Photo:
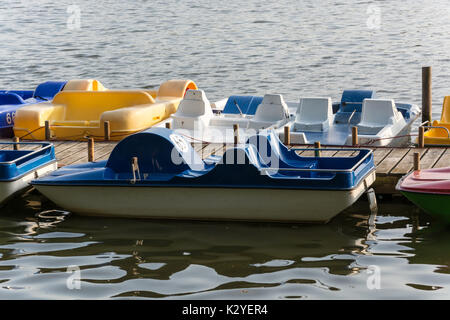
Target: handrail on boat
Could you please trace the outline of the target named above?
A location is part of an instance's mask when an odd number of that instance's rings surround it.
[[[362,149],[342,148],[344,149],[334,148],[328,148],[325,150],[334,151],[368,151],[366,155],[361,158],[352,168],[348,169],[322,169],[300,168],[264,168],[261,170],[272,170],[288,171],[292,171],[325,172],[352,172],[364,162],[373,152],[371,149],[364,148]],[[315,148],[311,149],[297,148],[292,148],[289,150],[294,150],[317,151],[324,151],[324,149]],[[297,156],[301,157],[300,155]]]
[[[450,139],[450,133],[449,129],[443,126],[423,126],[421,127],[427,128],[431,128],[444,129],[447,133],[448,137],[446,138]]]
[[[21,161],[29,157],[33,156],[46,150],[46,149],[50,149],[54,146],[50,143],[46,142],[0,142],[0,144],[15,145],[40,145],[43,147],[23,156],[16,159],[10,161],[0,162],[0,164],[13,164],[17,162]]]
[[[354,115],[356,111],[356,110],[357,109],[353,110],[352,114],[349,116],[348,120],[348,124],[350,124],[350,122]]]

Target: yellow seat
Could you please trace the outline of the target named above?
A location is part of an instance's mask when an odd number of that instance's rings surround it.
[[[153,92],[146,90],[108,90],[95,80],[75,80],[69,86],[70,90],[66,89],[55,96],[52,102],[48,102],[25,106],[18,110],[15,117],[14,131],[16,136],[28,139],[45,140],[45,121],[49,121],[52,138],[64,140],[77,140],[89,137],[100,139],[104,138],[104,122],[109,120],[112,140],[120,140],[126,136],[150,127],[167,118],[176,111],[181,100],[188,89],[197,89],[195,83],[189,80],[171,80],[162,84],[157,92]],[[90,90],[88,91],[72,91],[74,90]]]
[[[441,117],[440,121],[435,120],[432,124],[432,128],[425,132],[424,137],[424,141],[426,145],[450,145],[450,139],[449,135],[450,131],[450,96],[446,96],[444,99]]]

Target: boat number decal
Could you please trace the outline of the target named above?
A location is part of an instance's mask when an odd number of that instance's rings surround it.
[[[182,136],[175,134],[171,134],[170,137],[171,140],[176,146],[180,151],[184,153],[188,151],[188,146],[186,141]]]
[[[11,112],[13,113],[8,113],[6,114],[6,118],[7,124],[12,124],[14,120],[15,116],[15,112]]]

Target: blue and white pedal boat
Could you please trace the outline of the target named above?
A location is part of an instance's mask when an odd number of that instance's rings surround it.
[[[235,124],[239,125],[239,137],[241,142],[263,129],[275,129],[283,140],[284,136],[284,127],[289,125],[290,129],[291,142],[295,144],[312,144],[317,141],[325,145],[352,145],[352,126],[358,127],[359,143],[374,146],[400,146],[407,145],[410,140],[409,136],[412,124],[420,116],[420,109],[416,105],[404,103],[397,103],[390,99],[376,99],[374,90],[344,90],[340,102],[332,103],[331,98],[300,98],[300,102],[285,102],[283,96],[279,94],[267,94],[263,97],[253,96],[233,96],[211,104],[202,90],[189,90],[180,104],[176,112],[168,119],[159,123],[156,127],[164,127],[168,124],[180,134],[191,137],[195,142],[199,140],[214,143],[233,143],[235,134],[233,128]]]
[[[125,138],[117,144],[107,161],[67,166],[31,182],[34,187],[60,207],[75,213],[97,216],[177,219],[304,222],[325,223],[357,200],[375,180],[375,170],[372,151],[367,149],[352,149],[359,154],[349,158],[302,157],[284,146],[273,131],[263,133],[249,139],[248,143],[227,150],[222,157],[214,156],[202,160],[183,136],[164,128],[153,128]]]
[[[8,198],[20,193],[31,187],[30,182],[35,179],[57,169],[57,163],[53,145],[49,143],[28,143],[22,142],[16,143],[0,142],[0,171],[0,204],[4,204]],[[26,147],[38,147],[33,150],[20,150]],[[13,149],[14,144],[20,147],[18,151]]]
[[[240,141],[243,142],[250,136],[256,134],[259,130],[271,128],[275,129],[282,127],[288,123],[295,112],[297,106],[289,107],[288,103],[284,101],[283,96],[278,94],[267,94],[263,97],[253,96],[230,96],[228,99],[213,103],[208,100],[203,90],[189,90],[181,102],[176,112],[169,118],[156,125],[156,127],[165,127],[169,123],[171,128],[180,134],[190,137],[194,139],[212,143],[233,143],[235,134],[234,129],[234,125],[238,125]]]
[[[411,127],[415,120],[420,116],[421,112],[417,105],[405,103],[398,103],[391,99],[379,99],[375,97],[375,92],[370,90],[345,90],[342,95],[341,102],[333,104],[330,97],[310,97],[300,98],[299,105],[294,118],[288,125],[290,129],[290,142],[296,144],[312,144],[319,141],[324,145],[352,145],[352,127],[356,126],[358,130],[358,141],[359,145],[376,146],[405,146],[411,141],[410,136]],[[280,137],[284,138],[284,130],[278,130]]]
[[[55,95],[63,89],[67,82],[68,81],[47,81],[37,86],[35,90],[0,90],[0,137],[13,137],[13,132],[14,120],[17,109],[26,105],[48,101],[53,99]]]

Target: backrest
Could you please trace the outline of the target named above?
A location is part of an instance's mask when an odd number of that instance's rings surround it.
[[[309,97],[307,98],[301,98],[300,101],[296,116],[296,122],[309,121],[318,121],[322,122],[331,119],[332,115],[333,115],[331,98],[319,98]]]
[[[21,99],[26,100],[32,98],[33,98],[34,92],[34,90],[0,90],[0,94],[6,94],[4,93],[10,94],[14,94],[18,95]]]
[[[294,166],[298,168],[306,167],[311,168],[317,168],[318,163],[316,159],[300,158],[293,150],[289,150],[280,140],[277,134],[272,129],[270,131],[252,136],[247,139],[246,143],[255,146],[258,152],[260,158],[260,162],[265,166],[268,166],[274,168],[285,168]]]
[[[23,99],[18,94],[14,93],[10,93],[6,92],[8,93],[0,93],[0,105],[18,105],[23,104],[25,103]]]
[[[244,115],[254,115],[258,107],[261,103],[263,99],[262,97],[254,96],[235,96],[237,95],[229,97],[225,106],[222,113],[227,114],[240,114],[239,107]],[[235,105],[238,104],[239,108]]]
[[[443,107],[441,117],[440,123],[450,123],[450,96],[445,96],[447,97],[444,97]]]
[[[111,153],[107,162],[106,167],[111,169],[118,173],[131,173],[131,162],[133,157],[137,157],[140,171],[141,174],[148,173],[177,174],[187,170],[204,170],[204,162],[184,136],[179,135],[174,131],[164,128],[151,128],[149,129],[129,136],[120,141],[115,147]]]
[[[197,85],[193,81],[189,80],[179,80],[173,79],[175,80],[170,80],[165,82],[161,84],[158,90],[157,98],[169,97],[178,98],[183,98],[188,90],[198,90]]]
[[[52,100],[57,93],[61,91],[64,87],[66,85],[67,81],[60,82],[54,81],[47,81],[37,86],[34,93],[34,98],[48,100]]]
[[[197,117],[205,115],[212,115],[212,111],[210,103],[205,94],[203,90],[188,90],[185,96],[182,101],[181,101],[175,114],[177,116],[184,116]]]
[[[355,109],[357,113],[362,111],[362,102],[366,99],[370,99],[375,97],[375,91],[371,90],[344,90],[342,95],[341,100],[340,108],[338,112],[353,112]]]
[[[95,120],[99,120],[100,116],[103,112],[138,105],[151,104],[156,101],[147,93],[142,91],[115,91],[109,90],[107,91],[63,91],[57,94],[53,100],[53,104],[65,106],[65,120],[86,120],[90,121]]]
[[[396,117],[397,112],[398,112],[395,106],[394,100],[390,99],[365,99],[363,103],[362,113],[361,118],[361,124],[366,123],[376,124],[380,125],[384,125],[389,124],[392,117]]]
[[[252,136],[247,139],[246,144],[254,145],[258,152],[262,163],[267,166],[275,167],[284,167],[285,163],[284,159],[286,155],[289,151],[286,146],[282,144],[278,137],[272,129],[268,132],[262,133]]]
[[[254,118],[255,121],[274,122],[289,118],[289,110],[282,96],[278,94],[266,94],[263,99],[263,100],[257,109]]]
[[[66,84],[64,88],[65,91],[103,91],[107,90],[100,81],[93,79],[72,79],[74,80],[69,80]]]

